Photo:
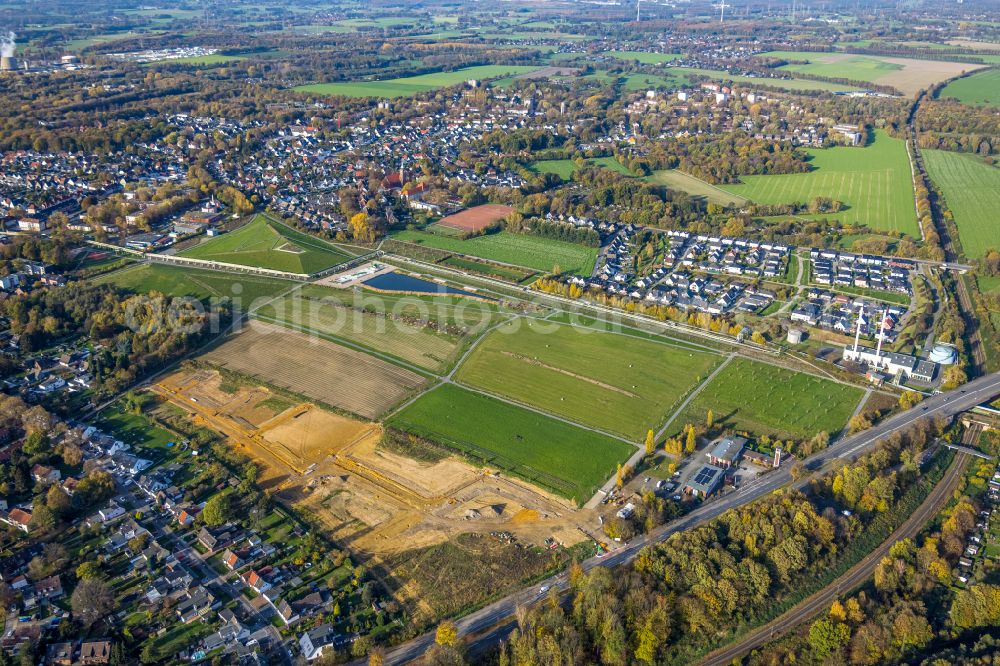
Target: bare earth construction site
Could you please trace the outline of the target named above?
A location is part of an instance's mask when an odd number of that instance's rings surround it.
[[[575,525],[590,522],[569,502],[514,479],[481,469],[444,453],[438,461],[418,461],[378,446],[384,432],[380,424],[349,418],[308,403],[296,403],[254,383],[234,381],[211,369],[188,369],[169,376],[153,387],[153,392],[191,414],[195,422],[226,435],[233,447],[262,465],[260,483],[283,502],[312,517],[337,542],[378,563],[400,552],[444,543],[462,533],[505,530],[530,543],[553,537],[567,547],[590,538]],[[406,600],[406,590],[398,590],[399,600]]]

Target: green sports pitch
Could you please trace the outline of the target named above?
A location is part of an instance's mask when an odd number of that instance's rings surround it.
[[[486,65],[466,68],[448,72],[440,72],[416,76],[376,81],[341,82],[307,85],[294,88],[296,92],[313,93],[328,96],[395,98],[409,96],[442,88],[457,85],[470,80],[484,80],[526,73],[540,69],[535,66]]]
[[[274,221],[263,215],[258,215],[249,223],[230,233],[211,239],[180,252],[180,256],[209,261],[261,268],[296,274],[312,274],[326,269],[350,259],[351,255],[328,243]]]
[[[882,131],[876,131],[874,143],[866,147],[841,147],[807,150],[812,170],[806,173],[756,176],[745,176],[741,184],[720,186],[723,190],[757,203],[768,204],[807,203],[815,197],[829,197],[845,204],[845,209],[838,213],[823,214],[819,216],[847,224],[862,225],[874,230],[906,233],[916,238],[920,236],[914,205],[915,201],[909,159],[904,141],[890,137]]]
[[[389,420],[388,425],[443,444],[488,467],[499,468],[583,505],[601,485],[614,474],[617,463],[623,463],[635,449],[628,444],[499,400],[463,389],[452,384],[444,384],[423,395]]]
[[[703,423],[710,409],[716,421],[726,427],[748,431],[758,436],[766,434],[773,437],[807,439],[822,431],[834,436],[844,427],[865,393],[862,389],[812,375],[743,358],[736,358],[718,373],[709,385],[702,390],[671,425],[671,432],[679,432],[686,423]]]

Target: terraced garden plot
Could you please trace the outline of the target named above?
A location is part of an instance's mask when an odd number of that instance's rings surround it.
[[[911,171],[904,141],[890,137],[882,131],[876,131],[875,141],[867,147],[840,147],[807,150],[812,170],[806,173],[772,175],[744,176],[741,184],[719,186],[725,191],[752,201],[765,204],[806,203],[818,196],[827,197],[843,202],[847,208],[839,213],[822,214],[817,217],[839,220],[846,224],[863,225],[875,230],[900,231],[916,238],[920,235],[915,213]]]
[[[326,242],[269,219],[263,215],[258,215],[253,221],[229,233],[216,237],[184,250],[178,255],[196,259],[256,267],[298,274],[312,274],[326,269],[352,258],[348,253]]]
[[[254,378],[266,386],[275,386],[369,419],[376,419],[424,385],[426,380],[414,372],[322,339],[276,326],[256,321],[249,323],[243,330],[201,357],[207,363]]]
[[[617,464],[625,461],[635,450],[630,445],[522,408],[447,383],[428,392],[387,421],[388,425],[438,442],[463,454],[478,464],[502,470],[528,480],[561,496],[583,503],[614,473]]]
[[[330,292],[339,291],[310,285],[258,310],[254,315],[263,320],[288,326],[294,330],[310,332],[335,340],[346,340],[377,352],[387,354],[433,372],[440,372],[451,366],[466,341],[466,336],[447,321],[449,311],[458,310],[468,313],[468,319],[477,321],[474,330],[485,328],[493,319],[493,308],[441,303],[446,308],[442,317],[429,307],[420,307],[426,301],[413,301],[409,308],[411,315],[400,312],[388,305],[377,295],[352,295],[353,302],[347,302],[346,294],[335,295]],[[395,302],[405,305],[399,309],[405,310],[406,298]]]
[[[821,431],[834,435],[844,427],[863,395],[862,389],[800,372],[742,358],[734,358],[692,401],[670,428],[679,432],[685,423],[704,423],[708,410],[712,410],[716,423],[758,435],[806,439]]]
[[[546,322],[516,320],[499,327],[480,343],[459,369],[456,378],[463,383],[492,392],[590,426],[640,441],[649,429],[656,429],[687,393],[699,383],[722,360],[719,356],[646,340]]]
[[[953,213],[963,251],[970,258],[982,257],[989,248],[1000,248],[1000,228],[997,216],[1000,209],[1000,168],[986,164],[979,156],[936,150],[923,150],[923,154],[930,177],[941,190],[949,209]]]

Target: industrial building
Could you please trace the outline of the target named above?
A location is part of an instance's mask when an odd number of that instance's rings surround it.
[[[846,346],[843,356],[844,360],[863,364],[876,371],[905,380],[914,379],[921,382],[930,383],[934,380],[938,364],[932,361],[921,359],[915,356],[895,352],[883,351],[882,346],[885,335],[885,314],[879,331],[877,348],[873,348],[860,345],[860,339],[863,311],[859,317],[854,344]]]

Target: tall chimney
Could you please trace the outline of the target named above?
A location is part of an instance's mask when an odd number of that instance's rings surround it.
[[[876,352],[877,361],[881,366],[881,357],[880,355],[882,343],[884,338],[884,334],[885,320],[887,316],[888,311],[886,307],[883,313],[882,318],[879,325],[879,331],[878,342]]]
[[[858,315],[855,340],[854,349],[856,356],[855,360],[859,360],[858,353],[859,355],[859,345],[861,330],[862,320],[864,313],[864,305],[862,304],[861,310]]]

